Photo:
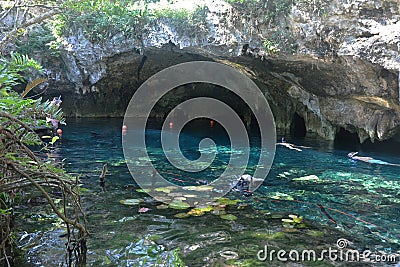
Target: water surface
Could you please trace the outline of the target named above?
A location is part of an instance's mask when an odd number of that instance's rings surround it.
[[[241,200],[240,204],[227,207],[227,212],[236,216],[236,220],[231,221],[222,219],[217,215],[207,214],[203,216],[180,219],[173,216],[183,211],[157,208],[160,204],[144,193],[140,193],[125,164],[121,146],[121,119],[81,119],[68,121],[68,126],[63,129],[63,138],[53,153],[53,157],[65,158],[64,165],[67,171],[82,175],[81,183],[86,190],[83,199],[88,218],[91,235],[88,242],[88,265],[131,266],[178,266],[180,259],[188,266],[249,266],[288,265],[276,260],[272,264],[257,260],[257,253],[267,244],[269,248],[291,250],[336,248],[337,239],[344,238],[350,241],[349,248],[361,251],[368,249],[375,252],[398,253],[400,248],[400,194],[399,167],[355,162],[346,157],[348,152],[358,150],[362,155],[371,156],[389,162],[400,163],[400,150],[393,144],[360,146],[350,143],[334,143],[311,138],[296,139],[286,135],[286,141],[311,148],[304,148],[301,152],[277,146],[274,164],[263,185],[250,198],[234,192],[229,193],[227,197]],[[209,182],[222,172],[231,155],[230,146],[222,129],[210,129],[208,122],[200,121],[186,128],[181,140],[184,155],[192,159],[199,157],[198,143],[201,138],[210,137],[217,143],[218,153],[216,159],[210,168],[199,173],[188,174],[175,169],[164,157],[160,144],[158,127],[156,123],[149,125],[147,136],[148,151],[155,165],[165,177],[176,184],[195,185]],[[27,232],[19,243],[25,248],[29,264],[49,266],[57,265],[64,260],[63,241],[59,236],[64,230],[56,225],[49,229],[37,219],[30,218],[31,223],[26,226]],[[250,174],[258,160],[259,141],[255,133],[251,138],[252,154],[247,170]],[[99,174],[104,163],[108,163],[109,169],[106,178],[107,192],[103,192],[99,185]],[[282,219],[288,219],[289,214],[304,217],[303,223],[283,224]],[[140,206],[127,206],[119,203],[124,199],[144,199]],[[335,264],[327,260],[322,262],[301,262],[306,266],[327,266]],[[44,222],[55,220],[43,214]],[[137,212],[144,207],[150,210],[144,213]],[[347,266],[343,261],[336,264]],[[367,266],[365,262],[358,266]]]

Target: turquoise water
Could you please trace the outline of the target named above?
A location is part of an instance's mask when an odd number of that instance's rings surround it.
[[[83,119],[69,121],[63,132],[63,138],[51,156],[64,160],[66,171],[82,175],[81,183],[86,190],[83,199],[89,222],[91,235],[88,242],[88,264],[95,266],[101,265],[118,266],[175,266],[180,258],[188,266],[276,266],[287,266],[281,262],[266,263],[257,259],[257,252],[267,245],[277,249],[306,249],[336,247],[337,238],[345,238],[350,241],[349,248],[361,251],[368,249],[375,252],[398,253],[400,248],[400,167],[355,162],[345,156],[352,151],[360,151],[361,156],[369,156],[389,162],[400,163],[400,152],[398,144],[369,145],[362,147],[349,143],[334,143],[311,138],[296,139],[286,135],[286,141],[311,148],[303,148],[301,152],[278,146],[271,171],[261,187],[250,198],[234,192],[228,194],[229,198],[242,200],[241,204],[227,207],[227,212],[236,216],[237,220],[229,221],[213,214],[179,219],[173,216],[182,210],[160,209],[159,204],[146,194],[137,192],[137,188],[124,162],[121,144],[121,119]],[[211,167],[197,174],[180,172],[167,162],[162,152],[159,138],[160,132],[157,123],[150,124],[146,137],[149,154],[158,170],[171,182],[188,185],[205,184],[221,173],[230,157],[230,145],[223,130],[215,126],[211,130],[207,121],[199,121],[186,128],[180,141],[185,156],[194,160],[199,156],[198,143],[201,138],[210,137],[217,143],[218,154]],[[49,266],[57,265],[64,260],[63,241],[59,236],[64,230],[56,226],[49,228],[32,219],[25,236],[20,240],[20,244],[27,252],[28,263]],[[251,136],[252,153],[247,170],[251,174],[258,157],[259,138],[255,134]],[[102,165],[107,162],[109,166],[106,181],[107,192],[102,192],[99,181]],[[283,224],[282,219],[288,219],[289,214],[303,217],[302,223]],[[119,203],[124,199],[140,199],[144,201],[138,206],[127,206]],[[313,265],[327,266],[335,264],[328,259],[321,262],[302,262],[304,266]],[[144,207],[150,209],[143,214],[137,211]],[[49,221],[55,219],[42,216]],[[358,266],[367,266],[365,262]]]

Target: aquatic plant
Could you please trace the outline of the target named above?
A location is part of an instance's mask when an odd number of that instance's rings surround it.
[[[237,218],[235,215],[231,214],[223,214],[219,216],[221,217],[220,218],[225,220],[232,221],[236,220]]]
[[[190,204],[187,203],[182,201],[174,201],[169,204],[169,208],[176,209],[184,209],[182,210],[190,208]]]
[[[293,227],[297,227],[301,228],[305,227],[302,216],[298,216],[293,214],[289,214],[288,217],[290,218],[283,218],[282,220],[284,228],[285,227],[291,228]]]
[[[124,205],[130,205],[128,206],[138,205],[142,202],[144,201],[140,199],[123,199],[125,200],[120,200],[119,202]]]

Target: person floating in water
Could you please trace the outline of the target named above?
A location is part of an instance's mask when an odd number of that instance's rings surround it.
[[[353,160],[357,161],[362,161],[367,163],[376,164],[385,165],[396,166],[400,166],[400,164],[395,164],[386,162],[381,160],[375,159],[371,157],[359,156],[357,156],[358,152],[349,152],[347,156]]]
[[[296,151],[300,152],[303,150],[299,148],[309,148],[311,147],[299,146],[289,143],[286,142],[284,137],[282,137],[281,142],[277,143],[277,145],[279,145],[283,146],[292,150],[296,150]]]
[[[248,196],[252,196],[251,187],[253,184],[253,178],[251,175],[247,174],[243,174],[243,175],[239,177],[237,181],[235,183],[232,189],[235,191],[241,192],[243,195]]]

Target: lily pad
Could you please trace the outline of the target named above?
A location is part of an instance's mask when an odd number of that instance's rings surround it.
[[[283,222],[289,224],[300,226],[301,222],[302,224],[303,218],[300,216],[298,216],[296,215],[291,214],[289,215],[290,219],[283,218],[282,221]]]
[[[292,179],[295,181],[306,181],[319,180],[319,177],[315,175],[310,175],[306,176]]]
[[[219,216],[221,217],[219,218],[226,220],[233,221],[237,219],[237,217],[235,215],[231,214],[223,214]]]
[[[191,216],[187,213],[177,213],[179,214],[175,214],[174,217],[179,218],[187,218]]]
[[[284,193],[276,192],[275,195],[270,196],[270,198],[275,199],[291,200],[295,200],[294,199],[293,197],[289,195]]]
[[[167,186],[165,187],[171,190],[171,191],[174,190],[178,189],[178,187],[173,185],[171,186]]]
[[[168,205],[163,204],[161,204],[155,207],[158,209],[168,209]]]
[[[153,189],[158,192],[162,192],[168,194],[171,192],[171,189],[166,187],[161,187]]]
[[[209,212],[213,210],[213,207],[209,206],[206,206],[202,207],[197,207],[195,208],[201,210],[205,212]]]
[[[180,193],[168,193],[168,196],[171,197],[182,197],[182,194]]]
[[[237,200],[232,200],[228,198],[221,198],[217,200],[219,204],[220,203],[222,205],[234,205],[238,203],[238,202],[242,202],[241,200],[235,199]]]
[[[157,201],[167,203],[171,201],[171,198],[161,196],[157,195],[156,194],[155,198]]]
[[[214,187],[206,185],[202,185],[200,186],[189,186],[183,187],[184,189],[189,190],[201,192],[206,191],[210,191],[214,189]]]
[[[185,201],[186,199],[186,197],[178,196],[179,197],[175,197],[174,200],[177,201]]]
[[[196,216],[201,216],[205,214],[207,212],[209,212],[213,210],[214,209],[210,206],[206,206],[208,207],[198,207],[194,208],[188,212],[189,215]]]
[[[131,205],[136,205],[140,204],[143,200],[139,199],[123,199],[125,200],[120,200],[119,202],[124,205],[128,205],[133,206]]]
[[[151,191],[151,189],[145,189],[139,188],[141,189],[136,189],[137,192],[142,193],[147,193]]]
[[[303,221],[302,217],[297,217],[299,218],[295,218],[292,220],[296,223],[301,223]]]
[[[287,215],[291,218],[294,223],[301,223],[303,219],[301,216],[294,215],[292,214]]]
[[[205,213],[206,212],[202,211],[199,209],[193,208],[195,209],[190,210],[187,214],[192,216],[196,216],[196,217],[204,215]]]
[[[174,201],[169,204],[169,208],[176,209],[186,209],[190,208],[190,205],[188,203],[180,201]]]

